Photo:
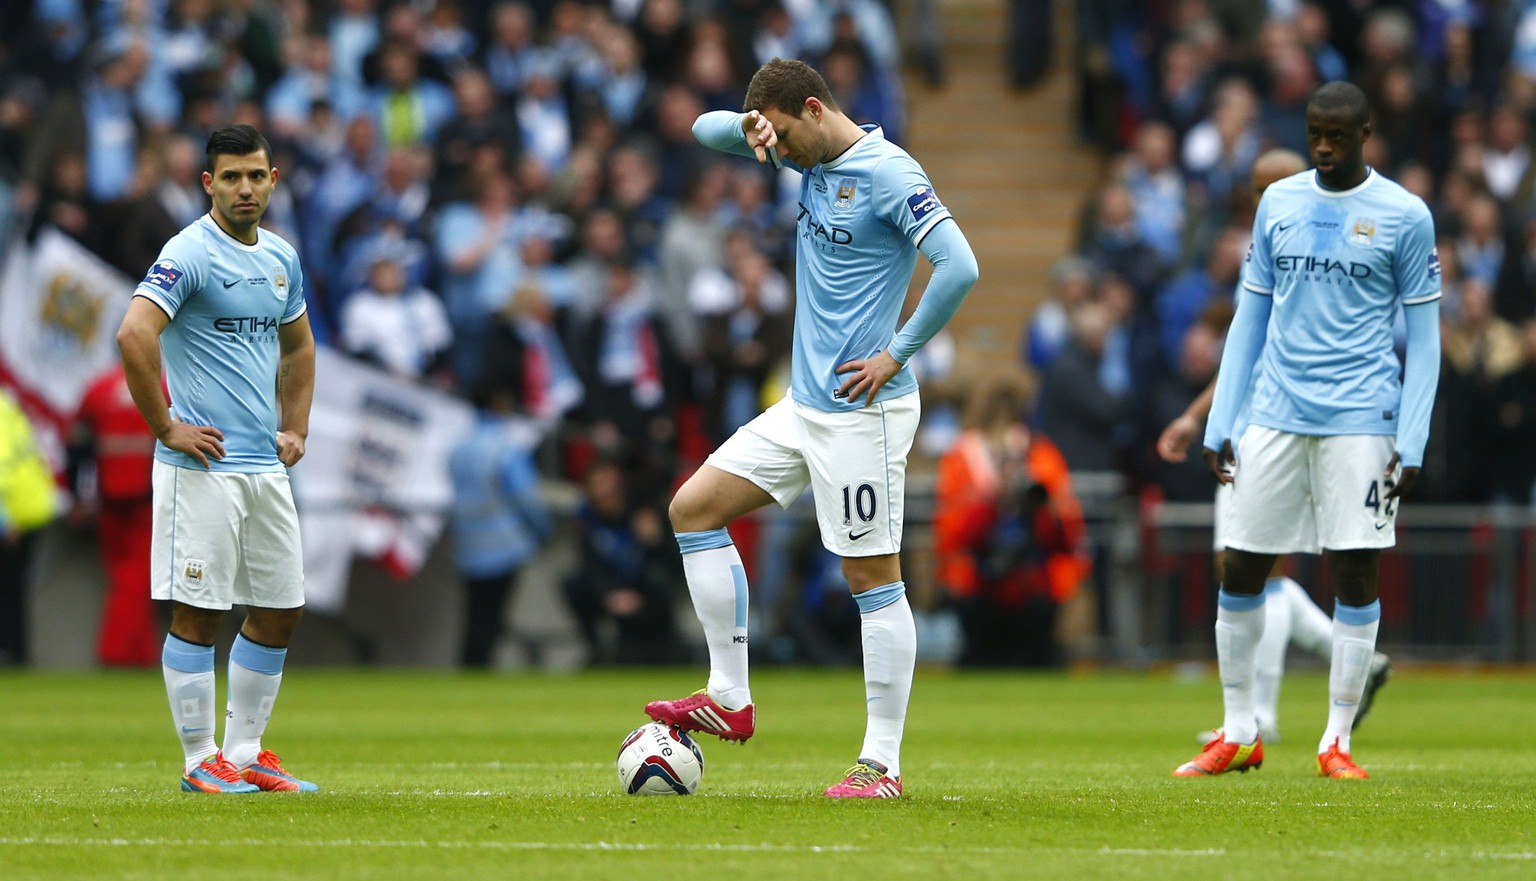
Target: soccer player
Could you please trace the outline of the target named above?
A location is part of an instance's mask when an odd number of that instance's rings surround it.
[[[674,495],[669,512],[683,556],[688,587],[707,639],[711,669],[707,688],[689,698],[649,703],[645,712],[656,721],[744,742],[755,731],[755,709],[748,684],[748,587],[741,560],[725,527],[729,522],[772,501],[785,508],[810,486],[823,545],[842,558],[842,570],[860,610],[868,727],[858,759],[842,782],[824,791],[827,797],[895,798],[901,794],[900,747],[915,662],[915,629],[899,565],[906,460],[919,420],[917,382],[904,365],[952,316],[979,275],[972,249],[917,163],[873,126],[858,126],[838,108],[820,74],[802,62],[773,59],[752,76],[741,113],[706,112],[694,123],[694,135],[707,146],[801,171],[791,389],[785,397],[727,439]],[[898,334],[896,325],[919,251],[933,264],[934,272],[913,315]]]
[[[1265,626],[1255,659],[1254,704],[1259,734],[1267,743],[1279,742],[1278,703],[1287,647],[1291,642],[1328,660],[1332,648],[1331,621],[1301,585],[1283,574],[1283,559],[1278,559],[1265,584]],[[1183,462],[1189,445],[1202,434],[1215,390],[1215,381],[1163,430],[1156,445],[1157,453],[1166,461]],[[1255,162],[1250,178],[1256,200],[1272,182],[1307,170],[1305,158],[1291,150],[1275,149],[1260,156]],[[1376,692],[1391,674],[1387,656],[1377,651],[1373,656],[1370,673],[1354,723],[1356,727],[1369,711]],[[1222,572],[1225,543],[1224,515],[1230,506],[1231,485],[1217,485],[1214,530],[1214,567],[1218,573]],[[1220,735],[1220,729],[1202,731],[1199,739],[1202,745]],[[1240,435],[1245,416],[1240,415],[1234,432]]]
[[[1336,589],[1328,719],[1318,750],[1319,775],[1334,779],[1365,779],[1368,775],[1352,758],[1350,734],[1370,673],[1380,615],[1378,572],[1380,549],[1393,546],[1399,499],[1412,489],[1420,471],[1439,370],[1438,306],[1440,282],[1432,219],[1424,202],[1364,164],[1363,146],[1371,131],[1365,94],[1351,83],[1331,82],[1314,91],[1306,110],[1307,138],[1315,170],[1279,180],[1267,189],[1256,212],[1251,246],[1204,436],[1205,459],[1220,483],[1234,486],[1215,631],[1226,718],[1222,735],[1173,773],[1177,776],[1204,776],[1259,767],[1264,759],[1254,711],[1254,658],[1265,627],[1265,582],[1278,554],[1326,550]],[[1409,329],[1406,363],[1400,366],[1393,347],[1392,324],[1400,306]],[[1234,451],[1234,424],[1252,381],[1247,424]]]
[[[171,603],[171,623],[161,659],[172,716],[185,755],[182,789],[193,792],[315,791],[317,786],[289,775],[274,752],[262,748],[262,737],[281,683],[285,653],[304,603],[299,530],[287,470],[304,455],[314,378],[314,343],[303,297],[303,274],[292,245],[258,226],[278,178],[266,140],[250,125],[218,128],[208,139],[203,186],[213,199],[210,212],[171,238],[139,286],[117,335],[132,398],[157,439],[153,477],[152,596]],[[223,614],[237,603],[247,607],[244,622],[229,654],[227,713],[222,749],[216,747],[214,644]],[[161,390],[162,347],[171,405]]]

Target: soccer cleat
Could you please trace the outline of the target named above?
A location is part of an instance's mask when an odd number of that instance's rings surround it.
[[[226,760],[221,752],[216,752],[183,776],[181,783],[182,790],[188,792],[200,792],[218,794],[237,794],[252,793],[260,791],[258,787],[242,780],[240,773],[233,764]]]
[[[1360,724],[1372,707],[1376,693],[1387,682],[1390,677],[1392,670],[1388,656],[1380,652],[1376,652],[1373,656],[1369,669],[1368,678],[1365,685],[1352,726],[1352,730]]]
[[[856,765],[847,770],[845,779],[840,783],[825,790],[824,795],[830,798],[899,798],[902,793],[902,784],[900,780],[889,777],[885,766],[868,759],[860,759]]]
[[[743,742],[755,733],[755,707],[752,703],[736,710],[727,710],[709,697],[704,689],[686,698],[672,701],[655,701],[646,705],[645,712],[655,722],[676,727],[686,731],[697,731],[715,735],[726,741]]]
[[[1258,738],[1251,744],[1228,743],[1223,733],[1208,743],[1199,755],[1177,768],[1172,775],[1178,777],[1192,777],[1213,776],[1234,771],[1241,773],[1261,767],[1263,762],[1262,738]]]
[[[297,779],[283,768],[281,759],[270,750],[262,750],[254,763],[239,772],[241,778],[263,791],[276,792],[314,792],[319,790],[318,784]]]
[[[1339,750],[1337,737],[1333,745],[1324,753],[1318,756],[1319,776],[1334,779],[1368,779],[1367,772],[1354,763],[1350,755]]]

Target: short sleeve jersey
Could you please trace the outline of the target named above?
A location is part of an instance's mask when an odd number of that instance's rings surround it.
[[[836,394],[847,376],[835,374],[836,367],[851,360],[869,358],[885,350],[893,339],[923,237],[949,215],[919,164],[901,148],[885,139],[879,127],[866,125],[867,134],[834,160],[803,170],[797,218],[796,295],[791,395],[799,403],[824,411],[854,410],[868,403],[862,398],[851,403]],[[882,388],[875,401],[890,399],[914,391],[918,385],[910,370],[902,370]]]
[[[246,245],[224,231],[206,214],[171,238],[134,293],[150,300],[171,318],[161,337],[173,417],[189,424],[214,426],[224,433],[225,459],[208,459],[212,471],[247,473],[278,472],[284,469],[277,457],[276,434],[278,428],[276,390],[280,327],[305,315],[302,272],[296,250],[279,236],[262,228],[256,245]],[[156,460],[181,467],[203,467],[196,459],[156,443]]]
[[[1394,350],[1393,327],[1398,308],[1433,301],[1441,296],[1439,264],[1432,217],[1422,200],[1370,169],[1364,182],[1348,191],[1333,191],[1320,186],[1311,170],[1277,181],[1265,191],[1255,217],[1252,244],[1243,269],[1242,284],[1250,292],[1274,298],[1266,338],[1251,391],[1249,422],[1292,433],[1315,435],[1396,435],[1401,395],[1400,362]]]

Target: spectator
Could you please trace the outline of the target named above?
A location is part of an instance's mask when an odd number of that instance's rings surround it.
[[[1155,248],[1146,240],[1136,221],[1138,208],[1132,191],[1117,181],[1101,188],[1095,203],[1096,211],[1091,228],[1080,252],[1101,271],[1118,275],[1131,285],[1134,291],[1138,310],[1150,306],[1154,293],[1165,277],[1165,264]]]
[[[679,583],[682,567],[660,511],[649,505],[636,503],[622,468],[614,462],[600,460],[591,467],[584,482],[584,495],[577,516],[580,546],[577,568],[564,579],[564,594],[586,641],[594,664],[632,663],[653,664],[682,660],[676,625],[673,585]]]
[[[1100,374],[1107,342],[1113,329],[1110,317],[1104,306],[1092,302],[1079,308],[1073,316],[1071,340],[1046,374],[1041,393],[1040,428],[1056,440],[1072,471],[1112,472],[1119,469],[1129,403],[1125,397],[1106,388]]]
[[[27,607],[32,575],[32,556],[38,530],[50,523],[57,514],[57,495],[50,471],[35,443],[32,428],[27,416],[6,390],[0,388],[0,667],[26,665],[31,660]]]
[[[76,518],[94,515],[99,553],[108,578],[96,643],[96,659],[104,666],[158,667],[163,639],[150,592],[151,549],[153,518],[151,479],[155,438],[132,400],[121,364],[114,364],[90,382],[76,416],[72,474],[94,474],[94,480],[75,480]]]
[[[489,328],[483,368],[476,370],[476,385],[471,387],[486,395],[505,390],[511,394],[521,414],[533,419],[542,431],[550,431],[584,399],[585,389],[568,356],[555,325],[555,314],[545,291],[531,283],[515,290],[507,303],[496,315]]]
[[[1170,367],[1176,367],[1182,359],[1185,333],[1212,301],[1230,302],[1236,287],[1248,244],[1249,233],[1241,227],[1228,227],[1222,232],[1202,266],[1191,269],[1174,279],[1159,292],[1155,304],[1159,343]]]
[[[1084,524],[1071,488],[1066,459],[1044,435],[1030,431],[1022,421],[1028,395],[1021,380],[994,380],[976,387],[966,406],[966,430],[940,461],[935,509],[937,579],[958,605],[966,642],[960,663],[970,666],[1057,666],[1062,660],[1055,633],[1058,608],[1075,593],[1089,566],[1083,554]]]
[[[1536,318],[1528,318],[1521,327],[1522,359],[1519,367],[1496,380],[1490,396],[1489,457],[1488,467],[1491,501],[1524,506],[1536,506]]]
[[[760,413],[763,390],[771,374],[790,353],[792,332],[791,297],[788,282],[773,268],[765,256],[746,243],[732,260],[727,273],[731,305],[704,318],[705,352],[712,369],[713,389],[706,419],[716,445]]]
[[[506,624],[507,605],[522,569],[553,532],[553,525],[539,493],[538,477],[531,455],[531,436],[515,430],[508,420],[514,410],[512,389],[496,388],[478,396],[479,413],[475,430],[450,453],[449,470],[454,489],[451,532],[455,548],[455,565],[466,587],[465,619],[459,661],[464,668],[488,668]]]
[[[627,452],[643,456],[647,462],[666,461],[676,434],[675,410],[682,396],[684,378],[668,330],[656,310],[651,291],[641,272],[625,257],[618,258],[607,266],[604,301],[590,319],[573,329],[571,351],[576,354],[575,366],[586,390],[585,417],[598,450],[612,454]]]
[[[1036,308],[1028,324],[1025,339],[1025,363],[1039,371],[1048,371],[1070,338],[1073,316],[1078,308],[1092,299],[1096,281],[1096,270],[1092,263],[1073,254],[1058,258],[1051,272],[1052,291],[1050,296]]]
[[[342,345],[352,355],[374,363],[403,378],[420,380],[433,370],[452,344],[452,334],[445,309],[436,295],[424,288],[409,286],[405,272],[400,263],[388,257],[380,257],[374,260],[369,276],[369,286],[353,294],[347,301],[341,316],[340,335]]]
[[[453,114],[453,99],[451,93],[442,83],[422,77],[420,54],[414,46],[401,42],[391,42],[384,47],[379,59],[381,82],[370,91],[369,105],[384,143],[390,147],[412,146],[430,142]]]
[[[456,203],[445,207],[440,214],[436,234],[436,258],[443,271],[442,291],[456,342],[451,357],[452,369],[460,388],[473,389],[486,356],[489,318],[506,305],[518,270],[514,239],[513,213],[516,203],[511,182],[497,170],[479,177],[472,192],[474,203]]]
[[[1458,313],[1449,323],[1444,335],[1443,358],[1459,371],[1474,378],[1485,388],[1490,388],[1502,377],[1518,369],[1524,360],[1522,336],[1518,328],[1493,313],[1491,293],[1487,284],[1477,278],[1467,278],[1460,288],[1460,301]]]

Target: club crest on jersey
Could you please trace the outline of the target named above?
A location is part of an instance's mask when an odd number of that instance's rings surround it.
[[[1349,234],[1348,239],[1350,244],[1361,246],[1372,246],[1376,227],[1376,220],[1366,218],[1357,218],[1354,223]]]
[[[837,210],[847,210],[852,207],[857,182],[852,178],[842,178],[838,183],[837,194],[833,206]]]
[[[184,273],[172,260],[163,260],[151,267],[144,280],[144,284],[169,292],[173,289]]]
[[[286,300],[288,293],[288,282],[284,268],[280,264],[274,267],[272,275],[274,295],[280,300]]]

